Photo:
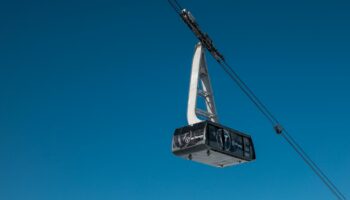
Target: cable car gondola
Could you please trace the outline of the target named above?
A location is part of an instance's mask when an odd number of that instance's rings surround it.
[[[188,125],[175,130],[172,142],[172,152],[176,155],[191,160],[217,167],[224,167],[238,164],[250,161],[255,160],[255,153],[252,140],[250,136],[238,131],[219,124],[211,85],[205,57],[205,49],[203,44],[200,41],[196,46],[192,64],[191,76],[187,112]],[[197,99],[202,97],[206,105],[206,111],[197,107]]]
[[[218,167],[224,167],[239,164],[250,161],[255,160],[255,153],[253,143],[251,137],[248,135],[238,131],[207,120],[195,124],[182,127],[175,130],[172,143],[172,150],[174,154],[183,158]]]

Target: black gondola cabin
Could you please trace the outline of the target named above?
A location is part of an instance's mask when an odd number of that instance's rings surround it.
[[[217,167],[224,167],[251,161],[256,159],[253,143],[251,137],[248,135],[235,130],[210,121],[204,121],[199,123],[178,128],[175,131],[172,142],[172,151],[176,156]]]

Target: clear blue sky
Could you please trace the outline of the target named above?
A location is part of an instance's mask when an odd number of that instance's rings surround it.
[[[85,200],[184,199],[188,200],[239,199],[334,199],[332,195],[280,136],[275,134],[269,124],[212,59],[208,59],[218,111],[222,124],[250,133],[254,139],[257,156],[256,161],[235,167],[218,169],[180,159],[172,155],[170,147],[174,129],[186,124],[186,108],[191,61],[196,40],[165,0],[151,1],[19,1],[13,0],[0,2],[0,200]],[[190,9],[203,29],[210,34],[218,48],[246,82],[266,104],[310,155],[346,195],[350,198],[350,129],[350,2],[345,0],[311,1],[300,0],[286,1],[180,1],[183,5]]]

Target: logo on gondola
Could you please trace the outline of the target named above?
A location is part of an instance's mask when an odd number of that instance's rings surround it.
[[[186,133],[185,132],[183,139],[183,141],[187,144],[191,142],[192,138],[192,133],[191,135],[192,132],[191,131]]]
[[[174,145],[181,149],[184,148],[189,147],[187,146],[191,143],[192,137],[192,132],[190,131],[191,132],[187,132],[174,138],[174,143],[175,141]]]
[[[186,148],[194,145],[198,143],[199,142],[204,140],[204,135],[197,135],[196,132],[190,131],[188,131],[179,136],[174,138],[174,145],[182,149],[182,148]]]

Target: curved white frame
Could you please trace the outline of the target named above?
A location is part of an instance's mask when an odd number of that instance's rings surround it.
[[[195,46],[195,52],[193,57],[190,83],[188,103],[187,116],[187,120],[189,125],[197,123],[203,121],[199,116],[213,122],[218,122],[218,119],[213,95],[213,91],[211,86],[205,55],[205,49],[200,42]],[[206,105],[206,111],[201,109],[197,108],[197,98],[199,97],[204,98]],[[199,89],[199,85],[200,83],[203,89]]]

